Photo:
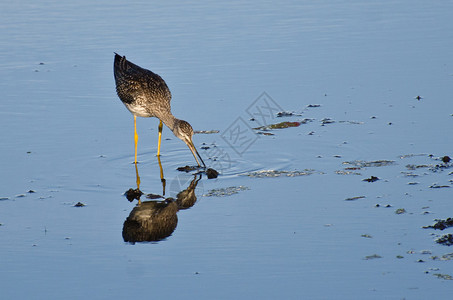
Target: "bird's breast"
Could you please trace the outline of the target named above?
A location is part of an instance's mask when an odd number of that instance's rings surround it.
[[[124,103],[127,109],[134,115],[141,117],[154,117],[155,115],[150,112],[146,107],[141,105],[137,105],[137,103],[130,104],[126,103]]]

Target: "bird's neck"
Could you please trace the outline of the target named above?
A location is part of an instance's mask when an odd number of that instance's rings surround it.
[[[172,131],[174,130],[176,125],[177,119],[171,114],[165,114],[157,117]]]

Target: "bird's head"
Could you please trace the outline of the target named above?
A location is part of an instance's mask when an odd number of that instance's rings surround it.
[[[201,161],[204,167],[206,168],[206,166],[204,162],[195,147],[193,143],[192,138],[194,133],[193,132],[192,126],[187,122],[183,120],[178,120],[177,118],[173,131],[174,135],[182,140],[188,146],[191,151],[197,162],[199,167],[201,167],[200,163],[198,159],[198,157]]]

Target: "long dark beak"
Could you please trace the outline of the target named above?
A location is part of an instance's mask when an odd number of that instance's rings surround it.
[[[196,149],[191,140],[190,139],[187,143],[188,146],[197,162],[198,166],[201,167],[200,163],[198,159],[199,158],[200,159],[202,163],[204,168],[206,168],[206,166],[203,160]],[[198,158],[197,157],[198,155]]]

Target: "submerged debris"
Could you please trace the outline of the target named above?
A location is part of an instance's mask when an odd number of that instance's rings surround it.
[[[433,220],[437,222],[433,225],[427,226],[422,227],[424,228],[431,228],[436,229],[443,230],[450,227],[453,227],[453,218],[448,218],[444,220],[440,219]]]
[[[448,188],[451,186],[446,185],[442,185],[434,184],[428,187],[431,188]]]
[[[453,235],[451,234],[446,234],[437,239],[436,242],[437,243],[442,245],[451,246],[453,245]]]
[[[301,125],[303,123],[301,122],[292,122],[284,121],[286,122],[281,122],[279,123],[262,126],[254,128],[252,129],[259,130],[267,130],[278,129],[282,129],[292,127],[297,127]]]
[[[453,164],[443,163],[445,164],[437,164],[431,167],[430,168],[429,170],[433,172],[443,171],[445,169],[449,169],[453,167]]]
[[[302,115],[294,112],[284,111],[280,111],[282,112],[278,112],[276,116],[279,117],[287,117],[296,116],[300,116]]]
[[[446,156],[434,158],[433,155],[429,155],[429,157],[435,160],[440,160],[443,162],[440,164],[410,164],[406,165],[406,168],[410,170],[414,170],[422,168],[428,168],[430,171],[435,172],[439,172],[444,170],[447,169],[453,168],[453,164],[450,164],[451,158],[448,156]]]
[[[344,165],[351,165],[356,166],[361,168],[368,167],[379,167],[393,165],[395,164],[395,161],[390,160],[386,160],[368,161],[363,161],[358,160],[354,161],[351,161],[343,162]]]
[[[265,135],[268,136],[272,136],[276,134],[270,133],[272,132],[258,131],[257,134]]]
[[[422,153],[418,154],[412,154],[400,155],[399,158],[402,159],[415,157],[422,156],[428,156],[428,154]]]
[[[440,279],[449,280],[453,280],[453,277],[451,275],[445,274],[436,273],[432,275],[435,276]]]
[[[354,125],[360,125],[364,124],[364,122],[358,121],[351,121],[347,120],[349,121],[339,121],[339,123],[346,123]]]
[[[401,172],[401,174],[402,174],[406,177],[417,177],[420,175],[416,174],[415,174],[411,172],[403,172],[405,171]]]
[[[406,167],[408,170],[415,170],[421,168],[428,168],[433,167],[433,165],[421,164],[419,165],[410,164],[406,165]]]
[[[208,193],[203,195],[203,197],[221,197],[228,196],[239,193],[240,191],[249,190],[249,188],[245,186],[233,186],[231,187],[215,189],[210,190]]]
[[[379,180],[379,178],[375,176],[370,176],[372,177],[364,179],[361,181],[374,182]]]
[[[329,118],[323,118],[321,121],[321,126],[324,126],[326,124],[330,124],[335,123],[335,121]]]
[[[265,170],[253,172],[242,174],[240,175],[257,178],[274,177],[282,177],[280,176],[292,177],[310,175],[316,172],[312,169],[304,169],[306,170],[298,171],[283,171],[269,170]]]
[[[402,214],[406,213],[406,210],[403,208],[399,208],[395,210],[395,214]]]
[[[434,260],[448,261],[453,260],[453,253],[449,253],[447,254],[440,256],[442,257],[436,256],[432,256],[431,259]]]
[[[372,254],[374,255],[369,255],[364,257],[363,259],[365,260],[369,260],[374,259],[381,258],[383,257],[377,254]]]
[[[337,170],[336,169],[335,174],[342,175],[361,175],[361,173],[356,172],[348,170],[349,168],[344,169],[346,170]]]
[[[364,196],[357,196],[353,197],[350,197],[345,199],[345,201],[352,201],[360,199],[367,198]]]

